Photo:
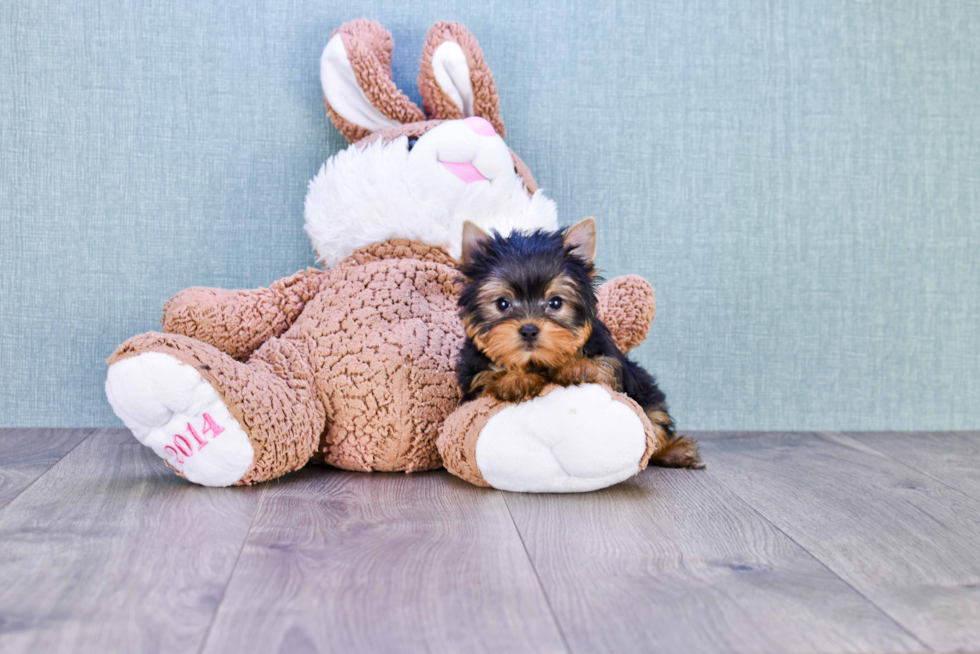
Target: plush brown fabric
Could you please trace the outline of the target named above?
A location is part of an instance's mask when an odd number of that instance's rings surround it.
[[[424,244],[420,242],[403,239],[392,239],[379,243],[373,244],[357,250],[335,267],[334,271],[344,266],[352,266],[391,259],[409,259],[433,262],[454,268],[458,267],[458,262],[443,248]]]
[[[437,441],[437,447],[444,465],[449,472],[477,486],[489,487],[476,463],[475,449],[479,435],[489,419],[508,405],[489,396],[484,396],[462,405],[449,415],[442,426]]]
[[[394,42],[390,33],[379,23],[364,19],[347,22],[332,33],[331,37],[340,34],[359,86],[372,105],[388,118],[403,123],[411,123],[425,120],[425,115],[393,82],[391,68],[391,58]],[[332,122],[350,142],[358,141],[370,134],[369,130],[349,122],[334,111],[325,100],[327,110]]]
[[[445,42],[456,42],[464,52],[470,72],[470,79],[474,95],[474,114],[487,119],[502,138],[507,135],[499,110],[499,99],[495,83],[478,42],[468,30],[458,22],[441,21],[435,24],[428,33],[422,54],[418,84],[423,101],[423,109],[430,118],[445,119],[459,119],[464,117],[462,111],[442,90],[436,81],[432,63],[433,56],[437,48]]]
[[[402,247],[401,253],[415,258],[397,258],[398,248],[385,243],[352,256],[379,257],[360,264],[342,264],[331,272],[329,292],[317,297],[326,299],[310,313],[308,332],[317,342],[312,355],[320,372],[319,387],[330,418],[321,448],[326,463],[357,470],[421,470],[441,466],[435,447],[435,436],[444,418],[457,404],[459,395],[453,371],[455,358],[463,343],[463,330],[455,311],[460,285],[459,274],[443,250],[424,246]]]
[[[328,277],[323,271],[311,268],[274,283],[268,288],[240,291],[197,287],[189,288],[179,293],[165,304],[162,325],[165,332],[182,334],[214,346],[238,360],[244,361],[264,342],[285,332],[300,314],[307,304],[320,290],[320,286]]]
[[[515,171],[523,180],[529,194],[534,194],[539,188],[530,170],[527,166],[518,156],[513,150],[510,150],[511,155],[515,165]]]
[[[166,353],[195,368],[215,389],[251,439],[256,459],[241,483],[247,484],[274,478],[316,460],[351,470],[423,470],[441,467],[445,458],[454,473],[480,483],[472,453],[480,426],[504,404],[480,399],[450,417],[460,399],[453,368],[465,335],[456,309],[461,284],[456,262],[443,249],[405,240],[391,240],[360,249],[329,271],[306,270],[261,289],[240,292],[198,288],[185,290],[167,303],[164,320],[165,333],[147,333],[126,341],[110,358],[109,363],[150,351]],[[642,302],[618,309],[614,303],[632,297],[639,282],[622,283],[618,277],[601,289],[614,334],[619,320],[634,326],[644,322],[631,313],[649,310]],[[442,453],[436,448],[441,428]]]
[[[656,309],[654,290],[646,280],[636,275],[625,275],[613,279],[605,283],[598,289],[599,317],[609,328],[614,340],[621,351],[626,353],[638,346],[646,337],[655,317]]]
[[[440,120],[428,120],[424,121],[411,123],[367,134],[367,135],[354,143],[358,147],[362,147],[379,140],[388,142],[402,136],[410,138],[418,138],[444,121]]]

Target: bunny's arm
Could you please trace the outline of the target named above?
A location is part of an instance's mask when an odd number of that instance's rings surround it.
[[[655,317],[656,305],[653,287],[642,277],[635,275],[625,275],[611,279],[597,289],[599,304],[599,317],[609,330],[616,344],[624,354],[638,346],[645,339]]]
[[[308,304],[326,284],[328,274],[312,267],[288,277],[278,280],[266,288],[239,291],[199,287],[184,289],[165,304],[162,324],[165,332],[184,335],[214,346],[238,360],[244,361],[267,340],[284,333]]]

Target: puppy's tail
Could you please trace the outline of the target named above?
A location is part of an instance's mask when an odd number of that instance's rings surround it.
[[[700,469],[705,468],[705,464],[701,458],[697,442],[687,436],[678,436],[675,432],[672,420],[667,412],[660,407],[646,412],[659,438],[665,445],[651,457],[648,464],[660,467]]]

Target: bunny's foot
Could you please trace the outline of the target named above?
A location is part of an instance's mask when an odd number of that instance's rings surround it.
[[[253,463],[254,450],[249,438],[212,386],[204,380],[195,368],[168,354],[150,351],[118,361],[110,366],[106,383],[106,395],[114,411],[142,444],[147,446],[190,481],[207,486],[230,486],[242,479]]]
[[[439,439],[439,449],[448,470],[470,482],[503,490],[523,492],[585,492],[611,486],[636,474],[645,467],[651,453],[663,446],[640,408],[624,395],[595,384],[553,388],[537,398],[517,404],[506,404],[486,396],[463,405],[447,419]]]
[[[242,485],[265,481],[302,467],[312,458],[326,421],[325,409],[315,395],[314,376],[302,343],[272,337],[244,364],[210,345],[185,336],[150,332],[127,340],[110,358],[105,392],[114,411],[141,442],[148,446],[186,479],[205,486]]]

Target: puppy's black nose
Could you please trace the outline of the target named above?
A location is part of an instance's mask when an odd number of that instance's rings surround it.
[[[530,342],[534,341],[540,332],[540,329],[536,326],[532,324],[524,324],[519,330],[520,335],[525,341]]]

